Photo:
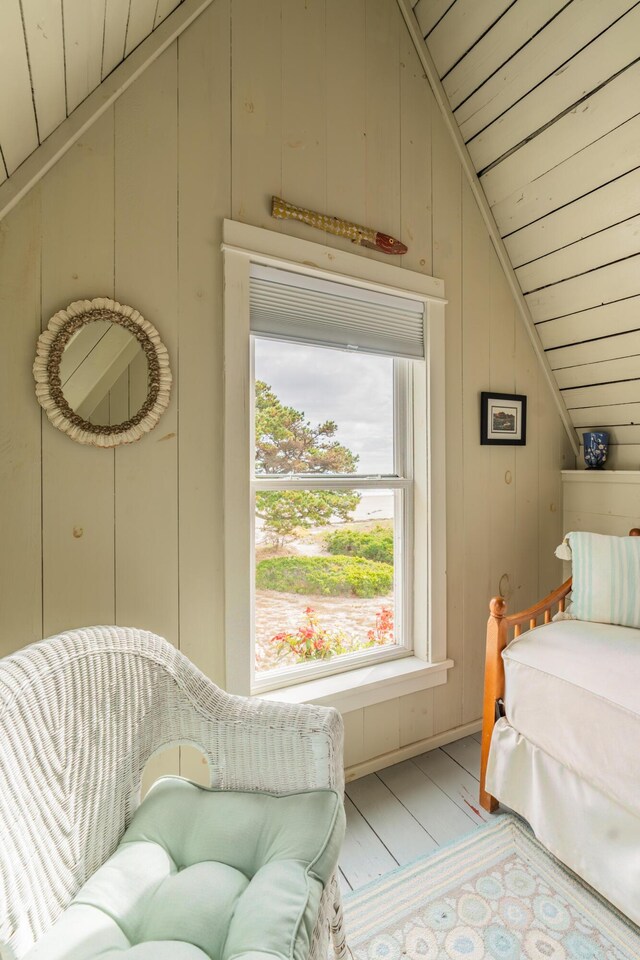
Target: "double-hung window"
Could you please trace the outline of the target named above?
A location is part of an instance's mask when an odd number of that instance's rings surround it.
[[[250,314],[253,378],[254,461],[251,481],[254,527],[254,608],[255,688],[328,673],[412,652],[413,502],[413,421],[411,363],[424,361],[424,303],[410,298],[372,292],[340,283],[253,264],[250,279]]]
[[[362,668],[381,666],[393,677],[394,661],[406,672],[410,663],[445,660],[430,635],[430,586],[433,567],[430,466],[429,300],[423,295],[258,256],[241,258],[235,250],[226,252],[225,376],[226,380],[226,460],[227,652],[228,686],[241,692],[263,692],[341,674],[362,675]]]

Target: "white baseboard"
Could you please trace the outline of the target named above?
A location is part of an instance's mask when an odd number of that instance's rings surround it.
[[[414,757],[480,731],[482,727],[482,720],[478,719],[433,736],[429,737],[392,751],[351,766],[345,769],[345,780],[349,782],[400,762]]]

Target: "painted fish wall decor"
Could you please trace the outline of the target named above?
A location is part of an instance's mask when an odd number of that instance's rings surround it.
[[[350,239],[353,243],[388,254],[394,254],[401,255],[407,253],[407,246],[400,241],[384,233],[338,218],[329,216],[294,205],[280,198],[272,196],[272,217],[279,219],[294,219],[332,234]]]

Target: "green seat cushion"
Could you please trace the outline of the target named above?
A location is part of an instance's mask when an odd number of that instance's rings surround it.
[[[301,960],[308,956],[311,936],[318,916],[321,894],[335,869],[344,833],[344,810],[340,797],[332,790],[319,790],[276,797],[267,794],[209,790],[179,778],[168,777],[157,782],[137,811],[117,850],[81,889],[50,931],[34,947],[24,960],[208,960],[274,960]]]

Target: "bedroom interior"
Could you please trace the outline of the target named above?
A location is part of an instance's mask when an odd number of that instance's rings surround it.
[[[0,584],[0,960],[85,960],[101,956],[234,960],[244,957],[464,960],[631,960],[640,956],[639,655],[640,499],[640,239],[640,3],[629,0],[4,0],[0,4],[0,311],[3,335]]]

